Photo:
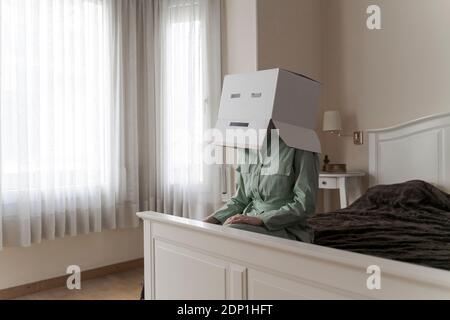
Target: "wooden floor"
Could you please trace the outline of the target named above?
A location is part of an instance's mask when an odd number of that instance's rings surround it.
[[[41,292],[19,298],[15,300],[138,300],[140,296],[141,287],[143,280],[144,271],[142,267],[134,270],[118,273],[95,279],[83,281],[81,283],[82,290],[75,290],[71,291],[66,288],[59,288]]]

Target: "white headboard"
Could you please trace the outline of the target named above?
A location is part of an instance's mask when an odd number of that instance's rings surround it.
[[[422,180],[433,184],[450,193],[450,113],[446,113],[423,118],[401,125],[390,128],[377,130],[369,130],[369,161],[370,185],[399,183],[411,180]]]

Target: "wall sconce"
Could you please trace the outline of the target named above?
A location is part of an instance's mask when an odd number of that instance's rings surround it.
[[[329,133],[337,135],[341,137],[353,137],[354,145],[364,145],[364,136],[363,131],[356,131],[351,135],[347,134],[343,134],[342,119],[339,111],[328,111],[324,113],[323,126],[323,131]]]

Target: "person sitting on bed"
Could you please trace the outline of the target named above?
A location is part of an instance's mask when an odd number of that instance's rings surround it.
[[[313,242],[313,233],[306,220],[315,212],[316,199],[319,177],[319,157],[317,153],[295,149],[287,146],[281,138],[277,137],[279,141],[279,162],[278,173],[263,176],[262,171],[264,159],[260,159],[261,153],[256,150],[238,149],[247,157],[255,157],[257,164],[246,164],[237,166],[237,191],[234,197],[222,208],[204,220],[204,222],[223,225],[227,227],[309,243]]]

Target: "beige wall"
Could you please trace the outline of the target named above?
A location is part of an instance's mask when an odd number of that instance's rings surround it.
[[[97,234],[92,234],[71,238],[60,239],[53,241],[48,241],[38,245],[34,245],[28,248],[7,248],[0,252],[0,290],[21,285],[65,275],[67,267],[71,265],[76,265],[80,266],[82,270],[88,270],[123,262],[138,259],[143,257],[143,243],[142,228],[116,231],[110,231]]]
[[[222,67],[224,75],[237,73],[252,72],[257,70],[257,0],[222,0]]]
[[[351,132],[354,128],[368,129],[381,128],[398,124],[421,117],[450,110],[450,0],[379,0],[375,1],[361,0],[323,0],[327,3],[324,22],[326,38],[325,55],[325,79],[324,104],[326,108],[342,110],[346,131]],[[350,139],[328,137],[324,140],[326,152],[331,154],[334,161],[347,163],[351,169],[368,170],[368,146],[354,146]],[[382,31],[369,31],[366,27],[366,10],[369,4],[379,4],[382,11]]]
[[[222,58],[224,74],[248,72],[265,69],[276,68],[282,68],[303,73],[320,81],[323,73],[322,54],[323,54],[322,45],[321,0],[222,0]]]
[[[366,26],[366,9],[374,1],[364,0],[257,0],[255,10],[255,0],[224,0],[225,11],[224,58],[224,72],[241,72],[255,70],[255,60],[258,69],[280,67],[304,73],[324,83],[321,105],[322,109],[338,109],[342,111],[345,129],[349,133],[358,128],[365,129],[386,127],[431,114],[450,110],[450,17],[450,0],[379,0],[375,2],[382,8],[382,31],[369,31]],[[346,162],[351,170],[368,170],[368,146],[354,146],[350,138],[340,138],[321,134],[325,153],[330,154],[334,162]],[[257,34],[257,41],[250,39]],[[253,29],[256,19],[258,28]]]
[[[322,13],[322,1],[318,0],[258,0],[258,69],[283,68],[292,71],[301,73],[320,81],[322,80],[323,70],[322,56],[323,52]]]

